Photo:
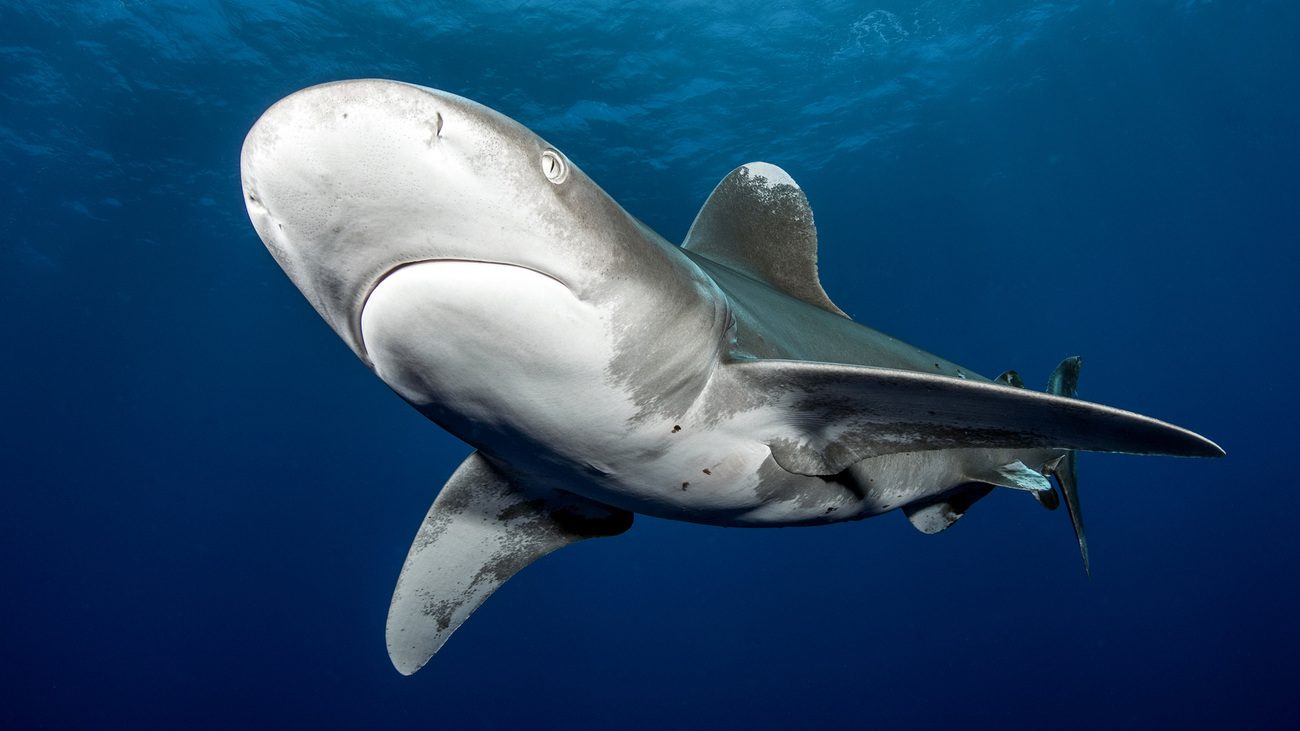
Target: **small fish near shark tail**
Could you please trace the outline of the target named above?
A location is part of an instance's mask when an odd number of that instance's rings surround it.
[[[1077,483],[1077,453],[1071,449],[1053,466],[1052,473],[1064,498],[1079,545],[1086,573],[1090,577],[1090,564],[1084,523],[1079,498]],[[1079,355],[1061,361],[1050,377],[1046,390],[1049,394],[1065,397],[1078,398],[1077,385],[1082,359]]]

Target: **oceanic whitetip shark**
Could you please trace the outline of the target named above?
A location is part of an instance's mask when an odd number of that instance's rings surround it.
[[[926,534],[946,529],[996,486],[1027,491],[1050,510],[1065,501],[1087,566],[1087,547],[1075,481],[1075,450],[1217,458],[1224,451],[1196,433],[1141,415],[1073,398],[1080,360],[1068,359],[1052,374],[1046,394],[1027,390],[1013,371],[992,380],[852,320],[829,299],[817,278],[817,233],[807,198],[787,173],[772,164],[748,163],[728,174],[710,195],[680,246],[669,243],[623,209],[555,147],[504,115],[452,93],[385,80],[354,80],[309,87],[274,104],[248,133],[241,159],[243,192],[252,223],[271,254],[323,318],[374,373],[426,417],[476,448],[439,492],[414,539],[392,597],[387,624],[388,653],[400,673],[415,673],[498,586],[532,561],[568,543],[627,531],[635,514],[721,526],[808,526],[863,519],[899,509]]]

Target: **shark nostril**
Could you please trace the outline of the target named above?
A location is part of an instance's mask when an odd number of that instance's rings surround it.
[[[444,124],[444,120],[441,113],[435,112],[434,118],[428,122],[430,124],[433,134],[427,139],[425,143],[427,147],[431,148],[436,141],[441,138],[441,134]]]

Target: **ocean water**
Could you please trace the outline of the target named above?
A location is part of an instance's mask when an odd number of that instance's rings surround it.
[[[742,2],[291,2],[2,0],[0,15],[0,307],[6,315],[0,362],[0,722],[6,728],[1045,728],[1295,728],[1298,638],[1295,455],[1300,203],[1300,6],[1281,0]],[[634,214],[678,242],[713,185],[734,166],[756,159],[781,165],[801,183],[818,215],[824,288],[853,317],[990,376],[1013,367],[1038,389],[1060,358],[1083,354],[1082,396],[1194,428],[1228,450],[1220,461],[1083,454],[1080,468],[1094,572],[1085,578],[1067,516],[998,489],[945,534],[922,536],[899,514],[817,529],[720,529],[641,518],[625,536],[573,545],[526,568],[489,600],[418,675],[403,678],[389,664],[382,633],[391,589],[416,527],[439,487],[470,450],[394,397],[327,328],[263,249],[243,210],[238,155],[246,130],[276,99],[317,82],[360,77],[396,78],[465,95],[520,120],[558,147]]]

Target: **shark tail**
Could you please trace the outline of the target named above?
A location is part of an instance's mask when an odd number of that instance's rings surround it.
[[[1090,564],[1084,523],[1079,499],[1077,477],[1077,453],[1071,449],[1053,467],[1052,474],[1056,481],[1067,508],[1081,552],[1086,574],[1090,577]],[[1062,361],[1051,375],[1046,390],[1049,394],[1072,398],[1078,398],[1077,383],[1082,360],[1079,355]]]

